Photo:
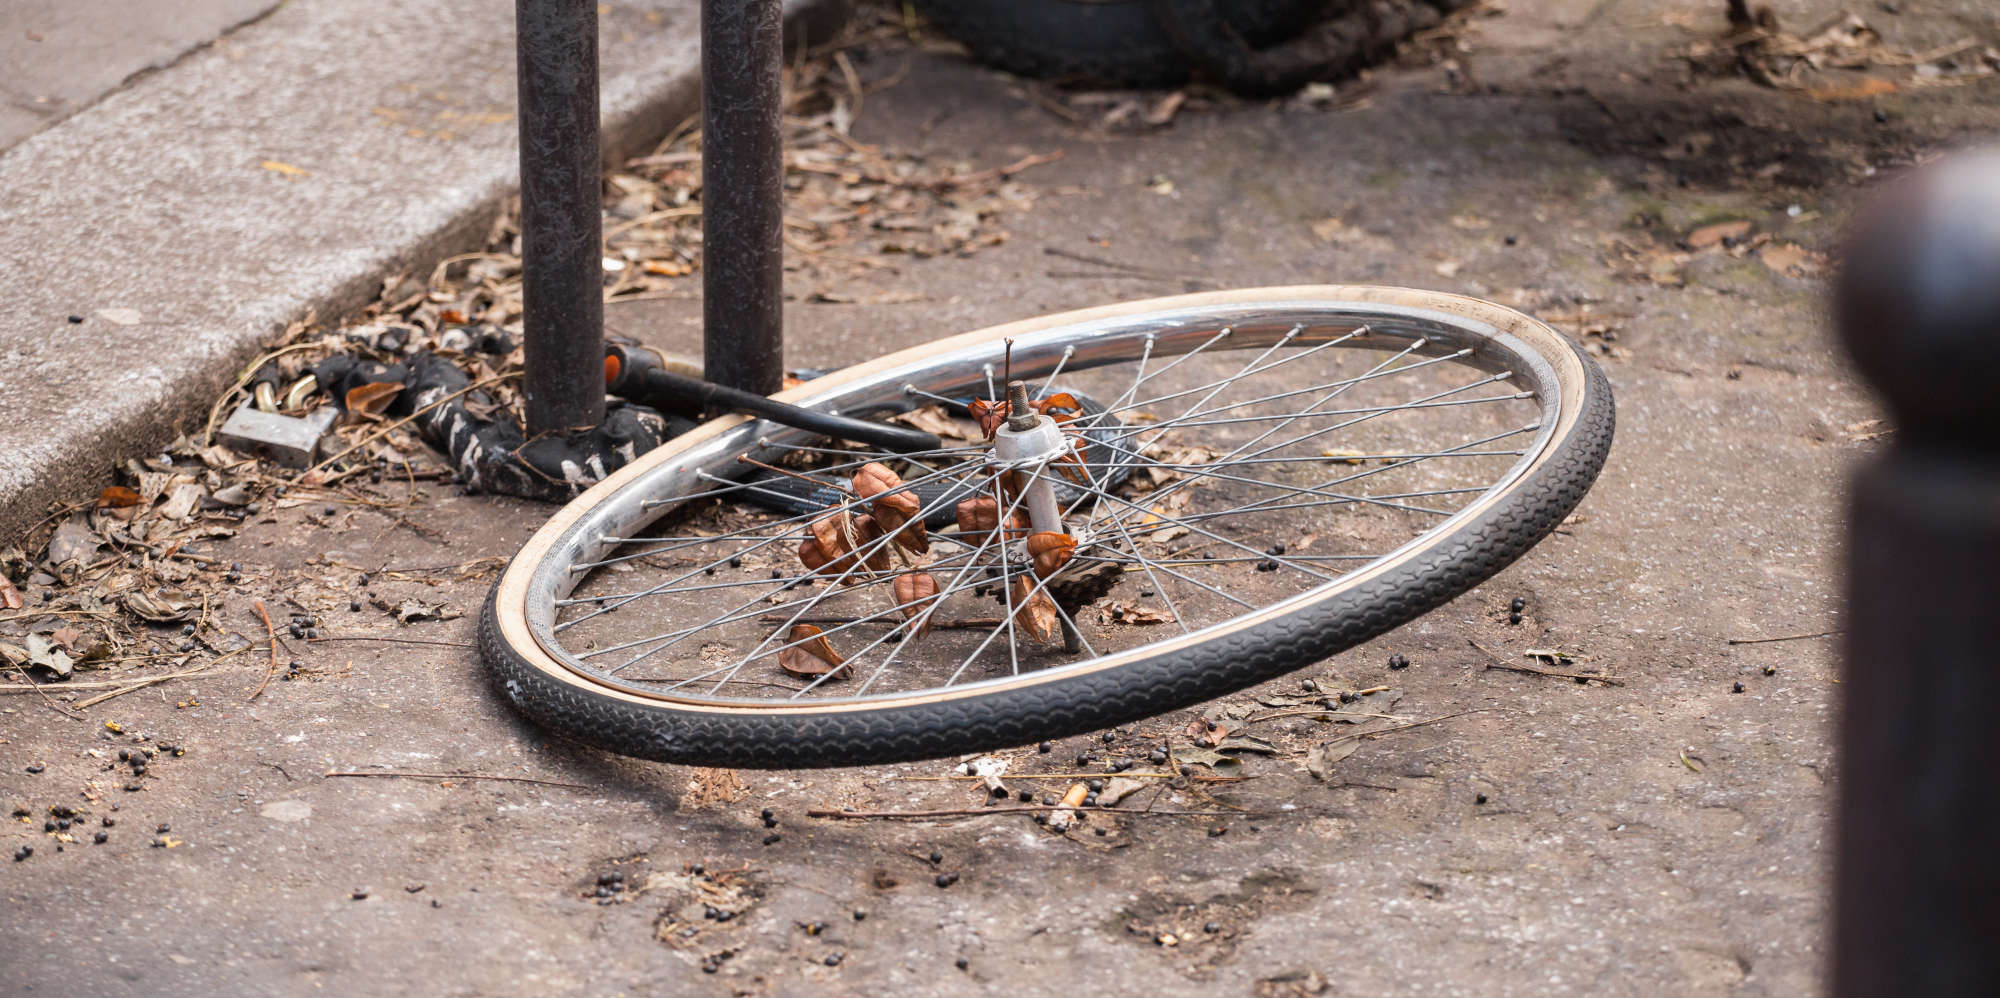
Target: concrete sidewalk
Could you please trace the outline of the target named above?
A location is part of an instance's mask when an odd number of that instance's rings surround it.
[[[0,83],[0,152],[88,107],[142,73],[168,68],[182,57],[278,7],[278,0],[159,0],[137,5],[117,0],[11,0],[6,6],[6,31],[0,31],[0,65],[8,68]]]
[[[267,338],[312,310],[327,318],[367,302],[383,277],[472,245],[517,183],[512,4],[502,0],[295,0],[272,6],[240,2],[206,4],[212,19],[179,22],[178,35],[129,47],[101,5],[80,5],[20,29],[69,45],[75,68],[43,66],[35,86],[78,104],[125,85],[0,153],[0,359],[0,538],[41,519],[50,501],[92,493],[116,460],[155,448],[205,416],[208,404]],[[621,157],[698,109],[698,3],[693,0],[626,0],[601,6],[602,101],[606,154]],[[841,0],[786,0],[793,24],[809,13],[816,25],[845,7]],[[220,31],[248,15],[250,21],[210,42],[196,28]],[[172,63],[158,73],[129,74],[161,61]]]

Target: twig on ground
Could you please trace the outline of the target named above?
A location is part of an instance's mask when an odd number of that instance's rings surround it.
[[[40,697],[47,706],[61,715],[74,720],[88,720],[84,716],[73,709],[59,704],[44,691],[27,673],[24,669],[17,666],[13,669]]]
[[[1507,708],[1474,708],[1422,720],[1376,729],[1345,734],[1333,738],[1322,744],[1332,744],[1353,740],[1369,739],[1379,736],[1429,725],[1456,718],[1484,712],[1502,710]]]
[[[60,687],[61,691],[118,689],[130,686],[142,686],[194,674],[206,670],[207,665],[202,668],[142,679],[113,680],[63,683]],[[33,688],[17,686],[0,686],[0,694],[24,694],[35,692]],[[164,656],[135,656],[131,658],[164,657],[186,657],[188,653],[174,653]],[[100,661],[119,661],[122,659],[106,659]]]
[[[1840,629],[1818,632],[1770,637],[1750,638],[1733,638],[1726,640],[1729,645],[1743,645],[1782,642],[1820,638],[1845,633]]]
[[[278,643],[269,613],[263,602],[259,599],[252,602],[254,607],[265,624],[269,638],[269,665],[263,679],[245,701],[253,701],[263,692],[278,666]]]
[[[83,701],[76,705],[78,709],[83,709],[146,687],[174,679],[187,677],[207,672],[208,665],[197,669],[133,681],[118,688]]]
[[[1620,686],[1624,683],[1616,678],[1600,674],[1590,674],[1549,669],[1528,665],[1508,662],[1495,653],[1474,641],[1469,641],[1470,645],[1492,659],[1485,668],[1581,681],[1602,683],[1608,686]]]

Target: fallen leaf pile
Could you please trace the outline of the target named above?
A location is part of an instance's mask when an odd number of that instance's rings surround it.
[[[1918,88],[1967,85],[2000,72],[2000,50],[1970,35],[1920,51],[1889,46],[1875,28],[1855,13],[1843,12],[1801,35],[1788,33],[1769,15],[1722,38],[1697,40],[1679,54],[1697,68],[1716,74],[1737,70],[1764,85],[1823,101],[1862,100]]]

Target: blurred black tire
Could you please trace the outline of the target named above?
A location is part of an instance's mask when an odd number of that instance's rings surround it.
[[[1073,86],[1154,88],[1177,86],[1190,80],[1194,63],[1177,48],[1152,15],[1147,0],[911,0],[914,6],[938,31],[965,45],[978,60],[1016,74]],[[1327,0],[1237,0],[1226,5],[1229,26],[1237,36],[1256,46],[1272,45],[1296,34],[1313,21]]]

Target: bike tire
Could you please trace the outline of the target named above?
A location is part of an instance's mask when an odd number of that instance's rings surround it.
[[[1178,86],[1190,78],[1192,64],[1154,20],[1145,0],[915,0],[914,6],[937,30],[966,46],[976,59],[1018,75],[1080,86],[1155,88]],[[1231,30],[1259,45],[1271,44],[1300,30],[1325,0],[1249,0],[1231,4],[1226,18]]]
[[[823,767],[885,763],[1001,748],[1121,724],[1216,697],[1292,671],[1374,638],[1456,597],[1506,567],[1562,522],[1582,499],[1606,459],[1615,425],[1611,391],[1602,373],[1582,351],[1548,326],[1503,306],[1450,294],[1397,288],[1316,286],[1220,292],[1145,301],[1030,319],[947,339],[830,374],[778,396],[795,404],[832,406],[957,355],[1011,341],[1017,371],[1043,342],[1059,344],[1080,333],[1171,324],[1177,317],[1273,313],[1284,308],[1323,310],[1389,328],[1406,327],[1519,364],[1534,383],[1538,437],[1505,477],[1440,525],[1369,565],[1301,596],[1194,632],[1065,668],[912,695],[887,695],[840,703],[723,704],[687,701],[607,683],[575,665],[545,633],[557,587],[622,516],[636,519],[663,482],[700,460],[746,451],[776,427],[739,416],[720,418],[643,456],[566,507],[532,538],[498,580],[481,614],[478,641],[497,691],[520,711],[547,728],[610,752],[666,762],[747,768]]]

